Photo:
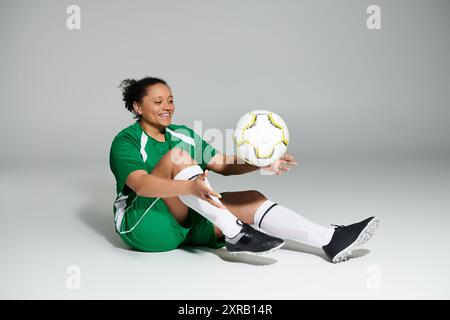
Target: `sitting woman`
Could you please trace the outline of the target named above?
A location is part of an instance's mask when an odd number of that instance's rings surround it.
[[[293,211],[270,200],[256,190],[216,193],[208,180],[209,171],[228,176],[247,173],[261,168],[239,161],[235,154],[228,156],[219,152],[187,126],[172,124],[171,120],[175,111],[174,99],[170,88],[164,80],[149,77],[138,80],[124,80],[121,85],[126,109],[135,114],[135,123],[123,129],[115,136],[110,149],[110,167],[115,177],[117,196],[113,206],[116,231],[126,244],[138,250],[154,252],[171,250],[183,245],[209,246],[215,248],[225,247],[231,253],[266,253],[282,247],[286,238],[323,249],[333,263],[347,259],[353,249],[363,244],[371,237],[378,226],[378,218],[372,217],[348,226],[325,227],[312,222]],[[280,174],[289,171],[289,167],[297,165],[293,156],[286,153],[283,157],[264,169]],[[253,229],[252,224],[263,231]]]

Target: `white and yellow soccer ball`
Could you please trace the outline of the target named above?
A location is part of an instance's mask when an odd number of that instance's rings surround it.
[[[243,115],[239,120],[234,131],[234,140],[236,148],[236,154],[246,162],[259,167],[263,167],[268,166],[285,154],[289,141],[289,133],[285,122],[280,116],[272,112],[264,110],[254,110]]]

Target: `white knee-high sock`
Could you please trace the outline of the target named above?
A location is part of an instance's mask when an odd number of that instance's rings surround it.
[[[241,230],[243,226],[236,224],[237,218],[229,210],[216,207],[209,203],[193,195],[184,195],[179,197],[182,202],[202,215],[218,227],[226,237],[231,238],[235,237]],[[197,164],[186,168],[179,172],[174,178],[174,180],[191,180],[204,172]],[[214,201],[220,203],[220,201],[217,197],[211,196]],[[211,189],[211,185],[206,177],[205,182]]]
[[[266,200],[257,210],[254,217],[254,224],[272,235],[280,238],[293,240],[307,244],[319,248],[329,243],[334,232],[334,228],[325,227],[314,223],[306,219],[297,213],[289,209],[270,200]]]

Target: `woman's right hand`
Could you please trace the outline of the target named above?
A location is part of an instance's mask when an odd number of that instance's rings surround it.
[[[214,201],[210,196],[214,196],[220,199],[221,195],[208,187],[205,182],[206,177],[207,178],[208,174],[208,170],[205,170],[205,172],[197,176],[196,179],[192,181],[190,193],[207,202],[216,207],[224,209],[226,208],[220,201],[218,202]]]

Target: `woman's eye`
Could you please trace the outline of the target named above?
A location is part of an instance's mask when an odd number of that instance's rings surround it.
[[[154,103],[158,104],[161,104],[161,101],[157,101]]]

